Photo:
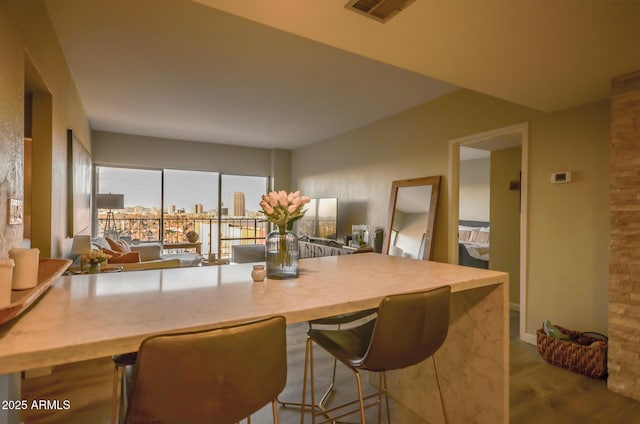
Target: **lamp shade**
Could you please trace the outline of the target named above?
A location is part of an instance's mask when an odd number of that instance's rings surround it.
[[[96,204],[98,209],[124,209],[124,194],[114,194],[108,193],[110,194],[96,194]]]
[[[91,239],[89,235],[74,235],[71,251],[72,255],[73,254],[79,255],[87,252],[91,250]]]

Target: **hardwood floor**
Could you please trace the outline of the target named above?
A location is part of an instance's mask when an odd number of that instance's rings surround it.
[[[560,368],[547,364],[539,355],[535,346],[517,340],[518,314],[512,312],[511,317],[510,366],[510,423],[515,424],[564,424],[581,423],[640,423],[640,403],[609,391],[606,386],[606,379],[594,379]]]
[[[517,340],[517,313],[512,313],[511,319],[510,366],[510,390],[511,424],[627,423],[640,422],[640,403],[608,391],[605,380],[596,380],[549,365],[539,357],[535,347]],[[67,410],[44,410],[29,409],[22,415],[26,424],[62,423],[67,424],[105,424],[110,422],[111,403],[112,365],[110,357],[95,360],[59,366],[52,375],[23,381],[23,398],[31,404],[33,399],[55,400],[70,400],[71,408]],[[305,324],[299,324],[288,327],[288,351],[289,367],[288,384],[279,399],[297,401],[300,397],[304,356]],[[328,385],[332,360],[319,349],[315,349],[317,388],[319,393]],[[336,400],[351,396],[355,391],[354,379],[349,371],[342,369],[338,374],[338,389],[335,395]],[[398,424],[420,424],[425,422],[404,408],[392,402],[392,419]],[[280,423],[285,424],[299,423],[300,411],[296,408],[279,408]],[[252,424],[271,423],[270,408],[265,408],[252,417]],[[375,408],[368,411],[372,422],[376,422],[377,412]]]

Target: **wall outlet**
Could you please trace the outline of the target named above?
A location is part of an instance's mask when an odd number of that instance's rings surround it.
[[[555,172],[551,174],[551,182],[554,183],[568,183],[572,181],[572,173],[569,171],[561,171],[559,172]]]

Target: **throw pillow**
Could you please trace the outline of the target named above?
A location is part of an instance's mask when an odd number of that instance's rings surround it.
[[[126,241],[122,240],[116,241],[109,238],[106,238],[107,241],[111,249],[112,250],[116,252],[123,253],[127,253],[131,252],[131,251],[130,247]]]
[[[108,243],[104,237],[97,237],[91,241],[94,248],[94,250],[99,250],[103,248],[110,248],[110,247]]]
[[[111,260],[113,258],[118,257],[122,255],[122,253],[118,252],[105,248],[101,248],[100,250],[110,256],[109,260]]]
[[[129,252],[127,253],[122,254],[119,256],[114,258],[114,257],[110,258],[108,262],[112,264],[123,263],[139,263],[140,261],[140,253],[138,252]]]
[[[459,241],[470,241],[472,234],[472,230],[459,230]]]
[[[115,252],[109,249],[103,248],[102,247],[101,251],[106,254],[110,256],[107,260],[107,263],[113,263],[113,262],[118,260],[123,254],[118,252]]]

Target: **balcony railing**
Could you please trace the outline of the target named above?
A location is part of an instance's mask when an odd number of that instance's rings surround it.
[[[219,258],[231,258],[231,245],[244,244],[264,244],[264,240],[269,230],[269,224],[264,218],[241,217],[203,218],[184,216],[176,216],[160,218],[138,217],[116,217],[109,220],[107,229],[107,216],[99,215],[98,220],[98,237],[114,231],[121,238],[129,238],[134,242],[186,243],[186,233],[193,230],[199,235],[198,242],[202,242],[202,254],[216,253]]]

